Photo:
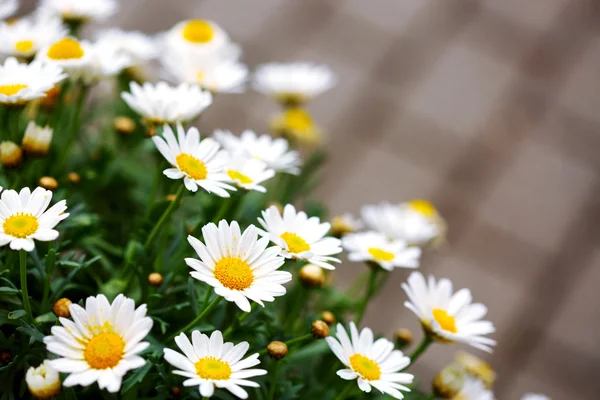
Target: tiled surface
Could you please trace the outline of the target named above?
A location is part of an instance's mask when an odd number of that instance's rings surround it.
[[[600,221],[600,89],[598,75],[600,68],[600,3],[594,0],[302,0],[176,0],[126,0],[117,21],[121,26],[157,32],[192,15],[218,21],[246,49],[245,60],[252,66],[265,61],[305,59],[328,63],[340,73],[340,87],[316,100],[311,110],[327,132],[331,161],[320,192],[335,213],[358,210],[364,202],[382,200],[399,201],[416,197],[431,197],[450,222],[449,245],[426,257],[422,270],[453,279],[457,287],[472,287],[475,300],[487,303],[490,317],[498,326],[498,348],[489,358],[498,370],[497,398],[516,399],[525,391],[545,392],[555,399],[597,399],[600,388],[596,375],[600,362],[598,301]],[[269,100],[251,92],[242,95],[220,97],[202,121],[206,130],[215,127],[264,130],[267,114],[275,109]],[[397,270],[373,307],[380,311],[366,320],[377,331],[389,333],[401,325],[417,330],[416,320],[401,305],[405,298],[398,288],[408,273]],[[450,358],[455,348],[438,346],[438,351],[427,354],[417,368],[429,377]],[[339,272],[338,283],[347,284],[361,269],[354,264]]]

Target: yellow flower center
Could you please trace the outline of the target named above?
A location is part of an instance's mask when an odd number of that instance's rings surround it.
[[[354,354],[349,359],[352,369],[361,376],[364,380],[378,380],[381,375],[381,371],[379,365],[374,361],[360,354]]]
[[[22,53],[26,53],[32,50],[33,48],[34,42],[31,40],[23,40],[16,43],[15,44],[15,50]]]
[[[302,238],[296,234],[290,232],[286,232],[281,235],[281,237],[286,243],[290,252],[298,254],[310,250],[310,245]]]
[[[312,118],[306,111],[301,108],[291,108],[286,110],[284,116],[284,125],[286,129],[293,131],[301,132],[305,132],[314,129],[314,124]]]
[[[243,290],[251,286],[254,280],[254,276],[250,267],[250,265],[238,257],[224,257],[215,264],[214,273],[215,278],[218,279],[221,284],[226,287],[233,290]]]
[[[368,251],[375,260],[380,261],[390,261],[394,259],[394,254],[392,253],[379,248],[369,248]]]
[[[432,310],[433,317],[438,323],[442,329],[449,332],[456,333],[457,331],[456,323],[454,317],[449,315],[446,311],[438,308]]]
[[[211,41],[214,35],[214,31],[212,25],[206,21],[202,20],[190,20],[185,26],[182,33],[184,39],[190,42],[197,44],[202,44],[207,43]]]
[[[232,170],[228,170],[227,173],[230,178],[234,180],[239,182],[241,184],[250,184],[252,183],[252,179],[246,175],[245,175],[238,171]]]
[[[11,216],[4,221],[3,228],[4,232],[8,235],[19,238],[25,238],[33,234],[37,231],[39,227],[39,223],[37,217],[31,214],[18,213]]]
[[[0,85],[0,94],[7,96],[10,96],[15,95],[20,91],[28,87],[28,85],[22,84],[11,84],[7,85]]]
[[[53,44],[48,50],[47,55],[50,59],[57,60],[79,59],[84,56],[84,51],[79,42],[72,38],[66,37]]]
[[[210,356],[202,358],[197,362],[195,364],[196,373],[200,378],[210,380],[225,380],[229,379],[232,373],[232,370],[229,364],[221,359]]]
[[[426,217],[429,218],[435,217],[437,215],[437,211],[434,205],[428,201],[420,199],[416,199],[418,200],[413,200],[408,202],[409,205],[413,210]]]
[[[92,369],[103,369],[112,368],[118,365],[124,354],[125,343],[121,337],[117,334],[112,332],[104,332],[93,337],[87,344],[84,351],[84,358]]]
[[[196,77],[197,81],[201,83],[206,79],[206,75],[205,75],[204,71],[201,70],[197,72]]]
[[[201,180],[206,179],[207,175],[207,170],[205,164],[200,160],[190,155],[185,153],[180,153],[176,158],[177,165],[181,171],[185,173],[191,178],[195,180]]]

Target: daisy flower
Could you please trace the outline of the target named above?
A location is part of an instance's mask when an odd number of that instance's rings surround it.
[[[164,170],[164,174],[171,179],[183,179],[186,188],[195,193],[199,186],[210,193],[214,193],[219,196],[224,197],[230,196],[226,190],[237,190],[225,182],[230,178],[222,171],[228,158],[226,151],[220,150],[219,143],[209,137],[201,141],[198,129],[193,127],[186,132],[181,124],[177,124],[177,139],[169,125],[164,125],[164,138],[156,136],[152,138],[158,150],[173,167]]]
[[[286,105],[297,105],[305,103],[310,100],[333,87],[336,83],[336,77],[329,67],[310,63],[300,62],[293,63],[271,63],[262,65],[257,68],[253,78],[253,88],[260,93],[273,97],[279,102]]]
[[[55,397],[61,391],[61,382],[59,374],[55,369],[51,367],[49,360],[45,360],[37,367],[31,367],[27,370],[25,378],[27,386],[31,394],[37,399],[50,399]]]
[[[4,65],[0,65],[0,104],[23,104],[31,100],[43,97],[45,96],[45,92],[53,88],[55,84],[66,78],[66,74],[62,72],[61,68],[35,61],[29,64],[20,64],[16,58],[10,57],[5,60]]]
[[[73,37],[65,37],[55,42],[54,42],[37,52],[36,59],[51,65],[57,66],[63,68],[68,74],[71,79],[77,80],[89,73],[94,64],[95,58],[93,45],[86,41],[81,41]]]
[[[341,323],[337,325],[336,333],[337,339],[330,336],[325,338],[331,350],[347,368],[337,371],[337,375],[346,380],[352,380],[357,379],[358,386],[363,391],[369,393],[373,387],[397,399],[402,399],[404,396],[401,391],[410,392],[409,388],[403,385],[412,383],[414,378],[412,374],[398,372],[409,366],[410,359],[398,350],[394,350],[394,344],[385,338],[381,338],[375,341],[372,330],[366,327],[359,333],[355,324],[350,321],[350,337]]]
[[[215,139],[219,141],[227,151],[233,154],[245,154],[247,157],[260,160],[266,163],[268,167],[276,171],[299,175],[301,160],[298,152],[293,150],[289,150],[289,144],[286,139],[278,138],[276,139],[266,133],[258,137],[253,131],[249,130],[244,131],[239,137],[228,131],[221,130],[217,130],[214,134]]]
[[[12,168],[16,167],[20,165],[23,159],[23,152],[19,146],[15,143],[11,141],[2,141],[0,144],[0,162],[3,166],[8,168]]]
[[[376,263],[386,270],[390,271],[396,268],[417,268],[420,262],[420,258],[422,250],[417,247],[407,247],[406,242],[399,240],[391,240],[381,233],[369,231],[371,232],[356,233],[350,234],[343,237],[342,242],[343,247],[348,253],[349,260],[355,262],[364,261],[368,261]]]
[[[550,398],[542,394],[532,393],[527,393],[521,397],[521,400],[551,400]]]
[[[342,215],[336,216],[332,219],[331,223],[332,227],[332,231],[336,237],[340,237],[345,235],[351,233],[355,232],[363,228],[364,225],[361,220],[355,217],[349,213],[345,213]]]
[[[83,1],[79,0],[42,0],[40,5],[44,10],[60,17],[64,20],[70,22],[86,22],[91,20],[98,21],[106,19],[118,11],[118,2],[115,0],[87,0]]]
[[[273,132],[282,135],[302,144],[309,145],[314,145],[320,142],[322,134],[321,130],[317,127],[309,113],[305,110],[299,107],[289,107],[279,114],[270,119],[270,127]]]
[[[362,218],[367,226],[372,229],[383,233],[391,238],[404,240],[413,245],[423,245],[432,240],[444,234],[445,224],[435,207],[430,202],[423,200],[413,200],[398,205],[394,205],[389,203],[381,203],[377,205],[367,205],[362,207],[361,214]]]
[[[108,44],[116,47],[117,52],[127,56],[133,60],[134,65],[140,65],[146,62],[157,58],[159,54],[159,50],[155,40],[143,33],[138,31],[125,31],[117,28],[105,29],[98,34],[98,39],[97,43],[101,46]]]
[[[248,74],[248,70],[245,65],[236,61],[205,61],[200,59],[185,57],[164,57],[163,63],[170,74],[179,82],[186,82],[196,84],[209,91],[223,93],[238,93],[243,91]]]
[[[460,342],[488,352],[492,351],[491,346],[495,345],[496,341],[484,336],[496,331],[492,322],[481,320],[487,313],[487,309],[483,304],[473,303],[469,289],[462,289],[453,294],[452,289],[452,283],[447,279],[441,279],[436,282],[435,278],[430,276],[427,282],[422,274],[414,271],[409,277],[407,283],[403,283],[402,287],[410,300],[403,304],[414,313],[420,320],[425,330],[436,339],[445,342]]]
[[[47,126],[43,127],[37,125],[34,121],[30,121],[27,126],[22,142],[23,151],[24,150],[29,154],[42,156],[48,154],[53,135],[53,129]]]
[[[231,155],[229,161],[224,169],[231,182],[235,183],[240,188],[248,190],[254,190],[265,193],[267,188],[259,184],[271,178],[275,175],[275,171],[271,169],[263,162],[259,160],[237,155]]]
[[[110,304],[106,297],[100,294],[94,297],[87,297],[85,308],[73,303],[68,306],[73,320],[61,317],[59,319],[61,326],[52,326],[51,331],[52,335],[44,337],[44,342],[48,351],[61,357],[50,361],[50,365],[58,371],[69,374],[63,383],[67,387],[78,385],[88,386],[94,382],[98,382],[100,389],[105,389],[113,393],[119,391],[123,377],[128,371],[142,367],[145,363],[144,359],[137,355],[151,344],[142,341],[149,333],[153,324],[152,318],[146,316],[147,309],[145,303],[136,309],[134,301],[120,294]]]
[[[276,207],[272,206],[262,212],[262,218],[257,219],[265,230],[259,233],[268,238],[283,249],[282,255],[288,258],[303,260],[326,269],[335,269],[331,262],[339,263],[340,259],[330,256],[340,253],[342,249],[340,240],[332,237],[324,237],[330,228],[330,223],[321,223],[318,217],[308,218],[304,211],[296,212],[294,205],[288,204],[284,208],[282,216]]]
[[[452,398],[454,400],[494,400],[494,396],[492,392],[486,389],[483,383],[479,380],[472,377],[467,377],[464,383],[462,388],[457,395]]]
[[[65,200],[61,200],[49,209],[47,209],[52,199],[52,191],[39,187],[32,192],[26,186],[18,193],[14,190],[5,190],[0,196],[0,247],[9,244],[12,250],[24,250],[30,252],[34,250],[34,240],[43,241],[51,241],[56,239],[59,234],[54,228],[61,221],[67,218],[69,214],[65,212],[67,208]]]
[[[175,342],[183,354],[170,349],[164,349],[164,359],[176,368],[174,373],[185,377],[184,386],[198,386],[200,395],[204,397],[212,397],[216,388],[226,389],[238,398],[246,399],[249,395],[241,386],[260,387],[258,383],[246,379],[267,374],[265,369],[251,369],[260,363],[258,352],[242,360],[249,348],[248,342],[242,342],[236,345],[230,342],[224,342],[222,333],[217,330],[212,333],[210,337],[197,331],[191,333],[191,342],[183,332],[175,338]]]
[[[195,57],[202,56],[213,56],[225,48],[229,43],[229,38],[226,32],[218,25],[211,21],[195,19],[180,22],[163,35],[163,42],[168,51],[177,51],[187,54],[191,54]]]
[[[194,278],[211,285],[215,290],[216,294],[223,297],[228,301],[233,302],[243,311],[249,312],[251,308],[249,299],[263,306],[263,301],[273,302],[274,298],[285,294],[286,290],[282,285],[290,281],[293,277],[288,271],[277,271],[284,263],[284,258],[280,256],[281,249],[274,247],[267,248],[269,240],[265,238],[258,239],[258,230],[254,225],[250,225],[242,234],[238,223],[234,220],[229,226],[225,220],[221,220],[218,227],[212,222],[201,228],[206,245],[192,236],[188,236],[188,241],[201,259],[185,258],[186,263],[194,270],[189,274]]]
[[[212,96],[210,92],[202,90],[199,86],[183,83],[175,87],[171,86],[164,82],[160,82],[155,85],[147,82],[142,85],[131,81],[130,86],[131,93],[126,92],[122,92],[121,96],[126,103],[136,112],[149,122],[155,124],[188,122],[194,119],[212,103]]]
[[[16,12],[19,6],[18,0],[0,0],[0,19],[4,19],[10,16]]]
[[[10,56],[29,58],[33,57],[37,51],[66,36],[67,32],[60,19],[50,17],[43,13],[40,13],[33,17],[20,19],[13,23],[0,23],[0,35],[3,39],[0,43],[0,53]]]
[[[82,79],[87,85],[95,82],[102,78],[112,77],[118,74],[126,68],[131,67],[134,63],[133,58],[120,50],[117,42],[100,41],[92,45],[93,57],[90,67],[86,69],[82,75]]]

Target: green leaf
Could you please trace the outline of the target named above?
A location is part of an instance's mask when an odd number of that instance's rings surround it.
[[[18,289],[10,287],[0,287],[0,294],[19,294],[20,292]]]
[[[48,312],[35,318],[35,322],[38,323],[46,323],[50,322],[51,323],[55,323],[58,319],[53,312]]]
[[[18,309],[20,310],[15,310],[11,312],[8,313],[8,319],[10,319],[14,320],[22,318],[22,317],[27,315],[26,311],[22,309]]]

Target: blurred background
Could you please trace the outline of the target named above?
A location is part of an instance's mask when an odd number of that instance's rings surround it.
[[[362,204],[386,200],[398,202],[415,198],[431,199],[449,223],[448,245],[424,258],[422,271],[453,280],[455,288],[470,287],[475,301],[488,305],[489,319],[496,324],[498,345],[493,355],[479,354],[491,362],[499,375],[495,393],[498,399],[517,399],[525,392],[542,392],[556,399],[599,399],[600,341],[597,334],[600,327],[600,240],[600,153],[600,2],[591,0],[174,0],[123,0],[120,13],[109,23],[150,33],[164,31],[182,19],[199,18],[217,21],[245,49],[244,60],[251,68],[263,62],[303,60],[329,64],[339,75],[339,86],[316,100],[309,108],[324,131],[330,158],[319,194],[335,214],[351,212],[357,215]],[[271,100],[251,91],[242,95],[221,95],[203,116],[201,129],[266,130],[268,116],[278,108]],[[405,297],[400,288],[409,271],[397,270],[369,310],[365,324],[389,337],[396,328],[407,327],[420,337],[417,320],[403,305]],[[452,358],[458,347],[436,345],[414,366],[425,382]],[[363,267],[346,263],[335,272],[336,285],[347,286]]]

